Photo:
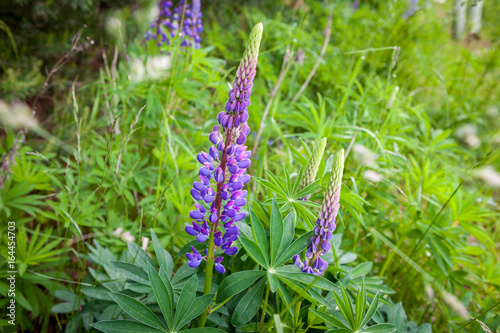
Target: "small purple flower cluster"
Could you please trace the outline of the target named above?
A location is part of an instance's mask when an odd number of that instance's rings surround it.
[[[198,154],[197,159],[203,165],[199,170],[199,182],[194,182],[191,191],[191,195],[195,200],[206,204],[209,208],[201,204],[195,204],[195,210],[190,211],[190,217],[194,220],[191,225],[186,226],[186,231],[189,235],[196,236],[197,241],[203,243],[213,234],[214,249],[220,248],[228,256],[235,255],[239,248],[231,245],[239,238],[239,228],[234,223],[243,220],[246,214],[240,210],[246,205],[247,190],[243,190],[244,185],[250,181],[250,176],[244,173],[251,164],[251,151],[247,151],[245,144],[250,129],[247,123],[251,91],[256,71],[258,51],[262,32],[262,24],[255,27],[250,36],[250,40],[235,77],[225,109],[217,115],[218,125],[214,126],[208,140],[213,144],[208,153],[202,152]],[[187,253],[190,268],[199,266],[203,257],[193,247],[193,254]],[[221,263],[224,257],[219,257],[215,260],[215,269],[222,274],[226,271]],[[223,223],[224,233],[218,230],[219,223]],[[208,255],[207,249],[204,256]]]
[[[145,40],[155,40],[158,48],[165,44],[170,45],[172,39],[179,35],[182,47],[186,47],[201,48],[201,38],[200,35],[203,30],[202,16],[201,9],[200,0],[193,0],[192,6],[184,1],[186,0],[180,0],[178,6],[172,9],[173,5],[172,1],[159,0],[158,4],[160,12],[157,18],[150,24],[150,31],[146,32]]]
[[[334,230],[336,229],[336,225],[335,221],[340,207],[340,194],[341,190],[344,161],[344,152],[342,148],[334,157],[334,164],[324,200],[314,230],[314,235],[311,239],[311,242],[306,251],[306,260],[302,262],[299,254],[295,255],[293,259],[295,265],[302,269],[303,272],[322,276],[328,267],[328,263],[320,257],[331,249],[331,245],[330,240],[332,239]]]

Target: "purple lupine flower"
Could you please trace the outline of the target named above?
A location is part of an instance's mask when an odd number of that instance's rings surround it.
[[[198,267],[200,264],[203,258],[199,252],[192,246],[191,246],[193,253],[187,253],[186,256],[188,258],[189,262],[189,267]]]
[[[203,30],[203,25],[200,0],[193,0],[192,6],[184,0],[180,0],[177,6],[173,9],[173,2],[160,0],[158,3],[159,11],[158,17],[150,24],[150,31],[146,32],[145,40],[155,40],[157,46],[170,45],[172,39],[179,35],[182,47],[186,47],[201,48],[201,39],[200,35]]]
[[[232,244],[239,238],[239,227],[234,223],[244,219],[246,215],[242,210],[246,203],[247,190],[243,190],[244,185],[250,181],[250,176],[244,173],[251,164],[251,152],[246,150],[245,142],[250,130],[247,124],[248,116],[247,108],[250,103],[251,90],[256,72],[258,53],[263,27],[260,22],[252,29],[246,49],[232,85],[226,105],[226,110],[218,114],[217,118],[219,125],[215,126],[208,138],[213,145],[208,153],[202,152],[197,155],[197,159],[202,165],[199,171],[200,182],[194,182],[191,191],[192,198],[201,203],[195,204],[196,209],[190,212],[190,217],[194,220],[191,226],[186,226],[186,233],[197,237],[198,242],[205,242],[207,234],[214,233],[214,247],[229,256],[236,254],[239,249]],[[222,274],[226,271],[222,264],[223,256],[215,258],[215,270]],[[187,254],[188,259],[196,254]],[[218,230],[221,224],[223,231]],[[202,203],[207,204],[207,208]]]
[[[331,245],[330,241],[333,236],[333,232],[336,228],[335,222],[340,206],[340,194],[342,182],[342,177],[344,165],[344,151],[342,148],[335,156],[331,174],[325,197],[316,223],[317,225],[314,229],[314,235],[311,239],[311,242],[306,251],[306,259],[303,263],[298,254],[293,257],[294,264],[300,268],[305,273],[309,273],[321,276],[328,267],[328,263],[320,257],[331,249]]]

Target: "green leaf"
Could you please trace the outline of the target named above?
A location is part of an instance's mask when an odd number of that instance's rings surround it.
[[[340,283],[339,283],[344,300],[343,302],[339,295],[338,297],[337,292],[332,292],[332,296],[333,295],[338,307],[342,313],[344,317],[348,323],[351,329],[355,330],[355,326],[354,317],[349,298],[342,284]]]
[[[283,222],[281,214],[278,206],[276,201],[276,197],[274,195],[272,202],[272,210],[270,224],[270,241],[271,245],[270,258],[270,264],[273,268],[274,262],[278,254],[279,249],[283,235]]]
[[[91,324],[89,325],[92,327],[103,332],[110,333],[128,333],[126,332],[135,333],[151,333],[166,332],[162,330],[158,330],[135,321],[129,320],[110,320],[106,321],[103,321]]]
[[[197,273],[198,272],[198,268],[192,268],[187,265],[190,263],[186,263],[183,265],[177,270],[175,275],[173,276],[171,281],[172,285],[176,285],[182,281],[183,279],[187,278],[192,275]]]
[[[135,265],[120,261],[110,261],[113,268],[128,278],[132,280],[143,284],[150,285],[148,274],[141,268]]]
[[[172,287],[168,279],[161,279],[155,268],[151,264],[148,267],[148,273],[153,292],[156,299],[163,315],[166,321],[168,328],[173,328],[174,310],[174,297]]]
[[[363,280],[361,288],[358,291],[357,297],[356,300],[356,308],[355,317],[356,329],[363,327],[361,324],[362,323],[366,307],[366,295],[365,284]]]
[[[372,268],[373,264],[372,262],[364,262],[360,264],[351,271],[350,274],[351,279],[355,279],[355,278],[363,276],[370,272]]]
[[[247,288],[259,278],[267,273],[263,271],[242,271],[230,275],[226,277],[220,285],[217,294],[217,303],[220,303],[228,298],[237,294],[241,292]]]
[[[235,326],[240,326],[248,322],[254,317],[258,310],[263,297],[263,295],[266,283],[266,279],[261,278],[257,284],[250,288],[248,292],[243,296],[237,305],[232,315],[231,319],[231,323]]]
[[[247,238],[243,236],[240,236],[239,240],[247,252],[253,260],[261,266],[267,269],[268,269],[267,261],[263,254],[262,253],[259,246],[254,242]]]
[[[102,287],[90,287],[82,289],[82,293],[86,296],[100,300],[109,301],[113,301],[113,300],[109,295],[108,290]]]
[[[285,275],[276,276],[291,289],[293,290],[309,301],[314,304],[321,304],[330,307],[336,306],[332,303],[331,303],[320,294],[317,290],[313,288],[309,288],[309,285],[304,283],[298,282],[295,280],[287,279]],[[305,292],[304,291],[305,289],[309,289]]]
[[[310,240],[313,235],[314,235],[314,231],[311,231],[301,236],[290,245],[275,262],[274,266],[280,266],[289,260],[295,255],[299,253],[303,250],[310,244]]]
[[[179,323],[184,315],[187,313],[194,301],[196,296],[196,292],[198,281],[197,275],[193,275],[186,283],[183,288],[178,301],[176,313],[176,317],[174,323],[174,330],[178,330],[183,326],[179,326]]]
[[[294,224],[293,213],[291,213],[287,215],[283,221],[283,233],[279,248],[275,259],[280,258],[285,251],[290,245],[293,240],[293,239],[295,232],[295,226]],[[278,263],[274,263],[274,267],[280,266],[276,264]]]
[[[370,320],[374,315],[378,308],[379,301],[380,297],[380,295],[381,294],[377,293],[374,298],[368,310],[361,323],[359,327],[364,327]]]
[[[322,289],[330,291],[333,290],[338,290],[338,286],[330,281],[322,277],[319,277],[313,274],[302,273],[298,267],[294,265],[286,265],[288,266],[283,266],[277,269],[275,275],[279,277],[282,277],[287,279],[304,283],[308,285],[314,282],[313,286]]]
[[[348,327],[338,319],[335,317],[327,313],[321,312],[317,310],[309,308],[309,311],[313,312],[315,315],[321,318],[331,325],[338,328],[343,328],[348,329]]]
[[[250,217],[253,237],[258,246],[260,247],[261,251],[265,258],[265,262],[267,266],[269,265],[268,242],[266,233],[264,228],[259,218],[254,213],[253,209],[250,209]]]
[[[267,274],[267,278],[270,288],[273,293],[278,289],[279,285],[279,281],[276,276],[275,277],[272,273],[268,272]]]
[[[166,271],[169,278],[172,274],[173,268],[173,264],[174,266],[173,260],[169,252],[164,249],[162,247],[160,242],[153,229],[151,229],[151,234],[152,240],[159,266],[164,265]]]
[[[192,305],[188,311],[183,315],[181,320],[179,322],[178,327],[180,328],[200,315],[204,311],[205,311],[212,301],[213,297],[214,299],[214,294],[206,294],[208,295],[203,295],[197,298]],[[179,312],[178,315],[182,315]]]
[[[379,324],[369,327],[363,329],[357,332],[364,333],[389,333],[396,332],[396,328],[394,325],[385,323],[383,324]]]
[[[181,331],[183,332],[190,333],[225,333],[227,332],[219,329],[207,327],[204,328],[194,328],[186,330]]]
[[[110,293],[110,295],[123,310],[133,318],[137,320],[146,325],[156,328],[160,330],[165,330],[166,328],[154,313],[147,307],[143,304],[137,300],[129,296],[118,293]]]
[[[137,243],[132,242],[127,243],[130,254],[135,258],[135,262],[138,264],[146,271],[148,270],[147,264],[149,263],[154,267],[156,266],[155,265],[153,261],[149,255],[141,248],[136,244]]]
[[[83,302],[79,302],[80,304],[73,302],[64,302],[56,304],[50,309],[51,314],[52,313],[69,313],[75,311],[81,306],[83,305]]]

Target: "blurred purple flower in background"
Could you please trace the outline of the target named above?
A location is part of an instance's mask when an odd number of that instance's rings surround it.
[[[158,17],[151,23],[148,31],[145,36],[145,41],[155,40],[158,47],[165,45],[170,45],[172,40],[178,36],[182,47],[201,48],[201,39],[200,35],[203,29],[201,6],[200,0],[193,0],[191,5],[184,0],[180,0],[177,6],[173,8],[173,1],[158,1],[159,12]],[[163,53],[162,49],[160,52]]]

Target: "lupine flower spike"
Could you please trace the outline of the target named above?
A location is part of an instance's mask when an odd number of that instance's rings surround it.
[[[344,163],[344,151],[342,148],[335,156],[331,174],[327,190],[317,221],[317,225],[314,229],[314,235],[311,239],[311,243],[308,247],[306,253],[306,259],[303,263],[298,254],[294,256],[293,260],[295,265],[302,269],[302,272],[314,274],[319,276],[323,275],[328,266],[327,262],[320,257],[331,249],[331,241],[336,225],[335,221],[340,207],[340,196]]]
[[[214,258],[214,254],[218,248],[228,256],[234,255],[239,249],[232,244],[239,237],[239,229],[234,223],[245,219],[245,214],[242,210],[246,203],[247,190],[243,190],[244,185],[249,182],[251,176],[244,174],[251,163],[250,158],[251,152],[246,150],[245,142],[250,130],[247,124],[248,116],[247,108],[250,103],[251,90],[255,76],[260,43],[264,26],[260,22],[252,29],[246,49],[229,93],[229,98],[226,104],[225,111],[219,113],[217,117],[219,125],[215,126],[209,136],[209,140],[213,145],[208,152],[202,152],[196,156],[201,165],[199,172],[199,181],[195,181],[191,190],[192,197],[200,203],[194,205],[196,209],[190,212],[190,217],[194,220],[191,225],[186,226],[186,232],[190,235],[195,236],[198,242],[203,243],[209,238],[208,247],[203,258],[214,265],[216,271],[222,274],[226,271],[222,264],[223,257]],[[193,252],[186,255],[192,267],[197,267],[201,262],[198,252],[193,247]],[[218,230],[221,223],[223,230]]]
[[[299,185],[299,191],[310,185],[310,184],[314,182],[320,163],[322,159],[327,140],[323,137],[318,143],[314,149],[309,160],[307,164]],[[305,200],[309,200],[310,194],[300,199]]]
[[[192,6],[184,0],[180,0],[177,7],[173,8],[173,1],[160,0],[158,3],[159,11],[159,15],[150,25],[149,31],[146,33],[145,40],[155,40],[157,46],[170,45],[172,39],[178,35],[181,41],[181,46],[186,47],[201,48],[201,39],[200,35],[203,30],[201,7],[200,0],[193,0]]]

